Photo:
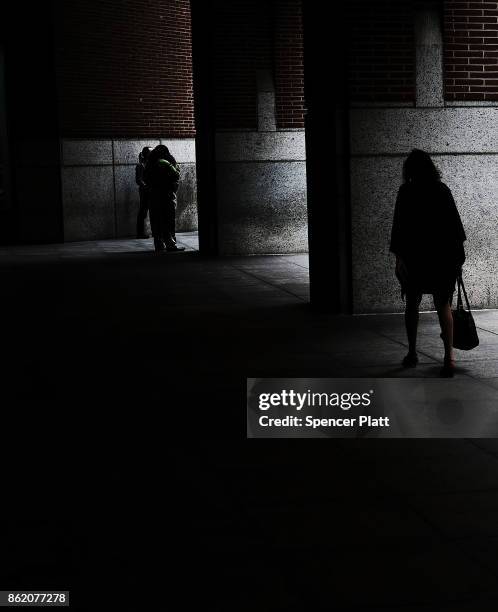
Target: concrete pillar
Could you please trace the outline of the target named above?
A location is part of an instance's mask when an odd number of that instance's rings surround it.
[[[344,25],[339,8],[334,13],[335,18],[334,31],[338,34],[330,39],[330,22],[323,18],[323,7],[318,3],[304,3],[304,49],[306,116],[306,147],[308,200],[308,219],[311,306],[319,310],[334,313],[349,313],[351,309],[351,231],[349,185],[349,121],[344,34]],[[330,41],[329,56],[334,58],[334,79],[323,79],[323,40]]]
[[[273,76],[269,70],[257,70],[257,77],[258,103],[258,131],[276,131],[275,100],[275,88],[273,78]]]
[[[62,240],[62,206],[60,176],[60,154],[58,136],[58,106],[52,19],[52,12],[42,3],[32,5],[26,16],[26,7],[20,4],[11,5],[9,11],[9,27],[2,32],[2,44],[5,64],[4,81],[8,118],[8,155],[11,171],[11,206],[0,216],[0,241],[9,243],[22,242],[57,242]],[[29,44],[20,44],[20,40],[29,41]]]
[[[196,131],[196,160],[199,251],[205,255],[218,255],[218,222],[216,176],[215,129],[214,108],[214,94],[213,71],[214,55],[212,34],[214,29],[213,17],[214,13],[213,0],[191,0],[192,44],[193,77],[194,85],[194,104]]]
[[[278,130],[275,115],[275,87],[271,70],[258,70],[254,72],[254,100],[257,105],[257,125],[250,129],[235,124],[233,129],[222,129],[215,124],[216,103],[221,106],[220,94],[216,87],[216,78],[227,78],[216,73],[216,61],[230,62],[229,50],[223,47],[226,57],[215,56],[224,25],[217,22],[219,9],[224,3],[207,0],[192,0],[194,87],[197,137],[196,142],[197,158],[199,229],[200,250],[211,254],[232,255],[305,252],[307,248],[306,191],[306,174],[304,130]],[[264,10],[265,2],[261,0],[259,6]],[[240,49],[233,48],[234,54],[241,53]]]
[[[13,229],[16,225],[16,218],[12,200],[11,170],[10,163],[10,155],[8,137],[7,103],[6,88],[5,59],[3,50],[0,46],[0,244],[8,243],[14,241]]]
[[[7,134],[7,116],[6,118],[7,104],[5,86],[5,72],[4,53],[2,48],[0,48],[0,213],[8,211],[11,207],[10,163],[9,156]]]
[[[417,6],[415,18],[416,71],[416,107],[444,107],[443,76],[443,40],[439,2],[424,1]]]

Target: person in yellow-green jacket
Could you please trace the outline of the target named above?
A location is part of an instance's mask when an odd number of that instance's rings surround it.
[[[151,152],[148,158],[144,174],[144,178],[149,190],[149,199],[151,228],[154,240],[154,247],[156,251],[181,251],[185,249],[176,245],[175,225],[176,197],[179,185],[180,171],[178,164],[165,145],[158,145]]]
[[[144,147],[139,155],[139,161],[135,169],[135,181],[139,188],[139,199],[140,203],[136,224],[136,236],[138,239],[145,238],[149,238],[145,228],[145,223],[149,208],[149,192],[144,180],[144,175],[146,163],[151,150],[149,147]]]

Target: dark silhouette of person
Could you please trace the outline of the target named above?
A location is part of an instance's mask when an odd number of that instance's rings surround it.
[[[176,245],[175,219],[176,205],[176,195],[179,186],[180,170],[178,164],[165,145],[157,145],[150,154],[145,169],[144,178],[149,191],[149,200],[151,227],[154,240],[154,247],[156,251],[179,251],[185,249]]]
[[[415,367],[418,362],[416,346],[420,302],[423,294],[432,294],[441,327],[441,337],[444,343],[444,363],[440,376],[450,377],[454,374],[455,364],[453,354],[453,321],[451,307],[457,277],[465,260],[464,243],[466,236],[451,190],[441,181],[439,172],[428,154],[422,150],[414,149],[405,160],[403,168],[403,182],[397,195],[390,241],[390,251],[396,255],[396,275],[401,285],[402,297],[406,296],[405,323],[408,342],[408,353],[403,360],[403,367]]]
[[[135,178],[136,182],[139,187],[139,196],[140,200],[139,209],[137,216],[136,229],[136,237],[140,239],[147,239],[149,237],[145,229],[145,222],[149,209],[149,192],[144,177],[146,163],[151,151],[150,147],[144,147],[139,155],[139,162],[136,166],[135,171]]]

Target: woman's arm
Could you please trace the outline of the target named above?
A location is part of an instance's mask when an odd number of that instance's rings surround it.
[[[466,236],[460,216],[455,202],[452,193],[448,187],[448,202],[450,211],[451,227],[454,237],[458,242],[462,243],[466,240]]]
[[[447,202],[448,226],[448,242],[450,247],[453,252],[453,258],[456,265],[461,268],[466,258],[463,244],[466,240],[466,236],[460,216],[451,191],[446,185],[445,188]]]
[[[408,271],[404,262],[397,254],[396,256],[396,262],[395,271],[396,275],[402,284],[406,284],[408,280]]]
[[[403,234],[403,230],[401,214],[402,187],[398,192],[395,204],[391,234],[389,250],[399,257],[402,251]]]

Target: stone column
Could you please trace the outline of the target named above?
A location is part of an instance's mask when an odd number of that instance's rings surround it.
[[[192,40],[192,50],[194,93],[194,104],[196,131],[196,161],[199,249],[202,255],[218,255],[218,224],[216,174],[214,101],[213,67],[214,59],[213,41],[214,21],[213,23],[214,7],[213,0],[191,0]]]
[[[311,305],[318,310],[334,313],[347,313],[351,311],[351,237],[349,167],[349,118],[346,76],[345,36],[341,13],[338,8],[335,14],[337,35],[331,38],[329,33],[330,23],[323,17],[323,9],[319,3],[304,2],[304,68],[306,109],[306,145],[310,282]],[[327,57],[335,58],[333,78],[324,80],[324,40],[330,41]]]
[[[257,70],[257,76],[258,104],[258,131],[276,131],[275,102],[275,88],[273,78],[273,76],[269,70]]]
[[[199,236],[201,252],[225,255],[307,252],[306,196],[306,174],[304,130],[278,130],[275,115],[275,89],[272,70],[253,69],[254,100],[258,115],[253,128],[234,125],[233,129],[222,129],[215,121],[217,103],[220,104],[219,90],[215,62],[224,60],[229,64],[230,50],[223,49],[227,56],[220,59],[216,36],[222,36],[223,28],[216,29],[217,9],[223,4],[205,0],[192,0],[194,78],[198,190]],[[234,54],[241,53],[239,49],[233,48]]]
[[[9,156],[9,149],[7,137],[7,119],[6,114],[7,106],[5,86],[5,69],[3,49],[0,48],[0,174],[0,214],[5,212],[11,209],[10,161]]]
[[[418,4],[415,17],[416,72],[416,107],[444,107],[443,78],[443,41],[439,3],[425,1]]]

